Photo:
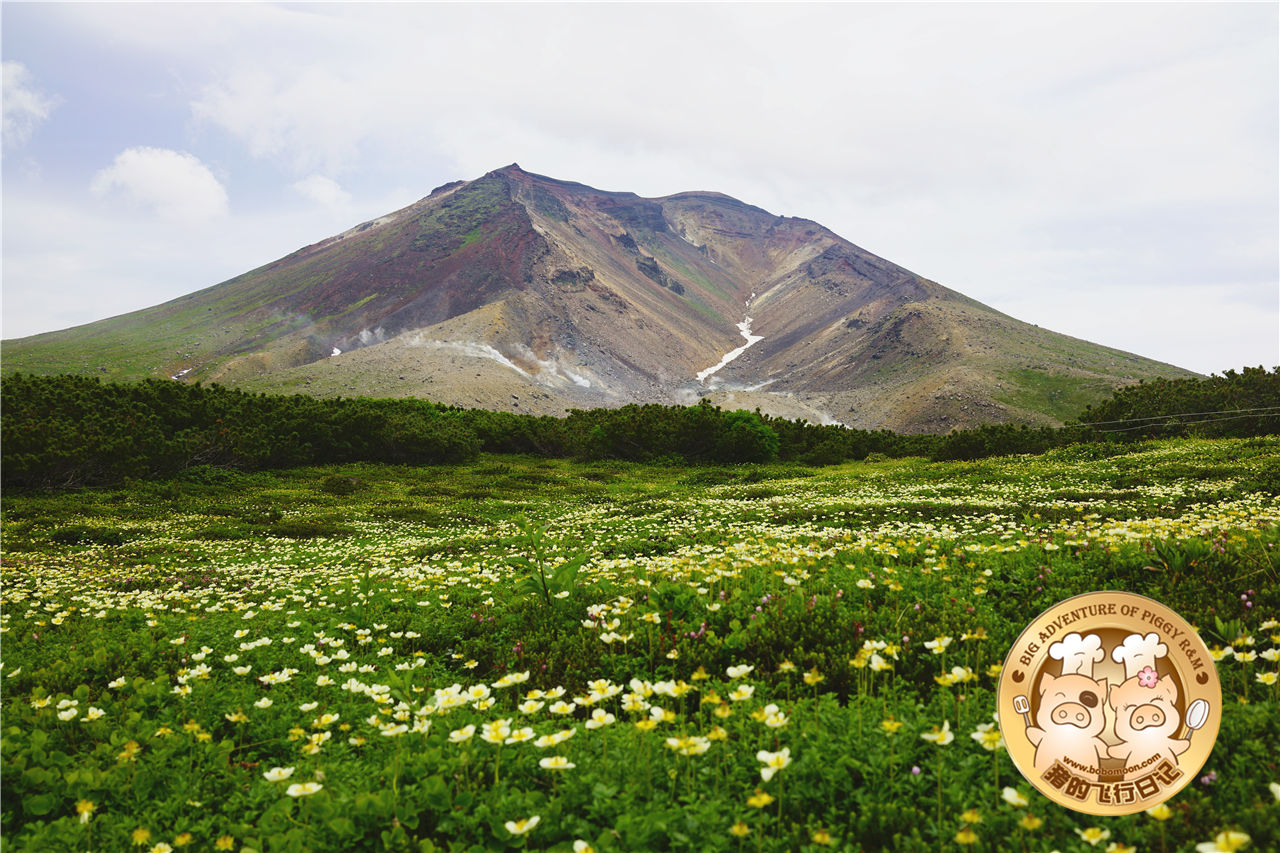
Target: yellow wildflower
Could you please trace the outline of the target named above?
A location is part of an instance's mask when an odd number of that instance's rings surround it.
[[[1075,829],[1076,834],[1084,841],[1092,846],[1096,846],[1097,844],[1110,838],[1110,830],[1100,828],[1095,826],[1091,826],[1084,829]]]
[[[983,747],[986,751],[993,751],[1004,746],[1003,738],[998,728],[996,728],[994,723],[986,723],[978,725],[975,731],[971,733],[971,737]]]
[[[921,738],[941,746],[947,745],[954,741],[954,733],[950,731],[949,721],[944,721],[941,728],[935,727],[928,732],[925,732],[920,735]]]
[[[1213,841],[1200,843],[1195,846],[1198,853],[1230,853],[1241,849],[1249,844],[1251,839],[1247,833],[1231,830],[1225,830],[1218,833]]]
[[[811,834],[811,840],[816,844],[827,846],[834,846],[836,841],[829,831],[824,828],[820,828]]]

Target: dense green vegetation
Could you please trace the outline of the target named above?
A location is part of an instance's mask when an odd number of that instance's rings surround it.
[[[826,466],[878,454],[890,457],[924,456],[938,460],[975,459],[1011,453],[1034,453],[1087,440],[1118,442],[1152,436],[1250,436],[1280,433],[1280,370],[1249,369],[1203,380],[1156,381],[1121,389],[1111,401],[1085,413],[1081,423],[1058,429],[1000,425],[936,435],[910,435],[795,422],[704,405],[689,407],[650,405],[580,411],[558,418],[445,407],[420,400],[329,399],[252,394],[221,387],[152,380],[135,383],[105,383],[86,377],[14,375],[3,380],[3,484],[10,487],[54,487],[114,483],[123,479],[165,477],[194,465],[250,470],[362,461],[420,464],[467,461],[480,452],[525,453],[551,458],[659,460],[682,463],[762,462],[774,459]]]
[[[1227,831],[1247,834],[1258,851],[1280,847],[1280,713],[1275,672],[1280,655],[1280,499],[1258,486],[1280,462],[1280,437],[1068,445],[1040,455],[945,463],[912,458],[816,467],[793,463],[687,466],[494,455],[427,466],[366,462],[254,472],[198,465],[165,479],[101,488],[7,493],[3,512],[0,835],[5,850],[383,851],[520,849],[617,851],[1091,849],[1190,851]],[[992,721],[996,675],[1012,640],[1035,613],[1075,593],[1107,587],[1161,599],[1194,623],[1214,651],[1226,701],[1218,746],[1195,780],[1158,813],[1096,819],[1051,805],[1016,773]]]
[[[1211,376],[1206,379],[1157,379],[1117,390],[1112,397],[1095,408],[1090,406],[1079,419],[1107,435],[1124,435],[1130,438],[1165,437],[1184,434],[1211,437],[1275,434],[1280,431],[1280,367],[1269,373],[1260,367]]]

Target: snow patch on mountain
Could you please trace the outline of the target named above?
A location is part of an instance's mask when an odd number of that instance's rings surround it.
[[[736,325],[745,340],[745,344],[723,355],[717,364],[698,372],[695,377],[704,385],[707,379],[738,357],[754,344],[765,338],[751,333],[752,317],[746,316],[743,322]]]

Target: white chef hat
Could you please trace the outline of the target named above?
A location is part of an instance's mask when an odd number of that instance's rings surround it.
[[[1105,655],[1101,647],[1101,638],[1093,634],[1083,636],[1075,632],[1065,635],[1062,640],[1051,645],[1049,649],[1049,657],[1062,661],[1061,675],[1080,674],[1092,679],[1094,664],[1102,660]]]
[[[1158,659],[1167,656],[1168,646],[1160,642],[1158,633],[1151,632],[1144,635],[1135,633],[1128,636],[1122,643],[1114,648],[1111,655],[1113,660],[1124,665],[1126,679],[1134,677],[1147,667],[1155,669]]]

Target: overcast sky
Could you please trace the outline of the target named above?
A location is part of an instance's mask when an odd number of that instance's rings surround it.
[[[517,162],[528,171],[650,197],[688,190],[718,190],[777,214],[811,218],[875,253],[1025,321],[1206,373],[1280,361],[1280,23],[1277,4],[679,4],[587,5],[4,4],[3,11],[3,336],[26,336],[147,307],[219,282],[424,196],[435,186]]]

